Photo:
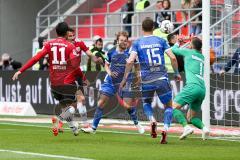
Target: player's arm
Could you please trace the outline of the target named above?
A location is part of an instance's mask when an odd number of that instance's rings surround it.
[[[168,49],[168,50],[164,52],[167,54],[171,61],[171,64],[173,68],[175,74],[179,74],[178,69],[178,65],[176,56],[172,53],[171,49]]]
[[[171,48],[170,48],[165,51],[165,52],[170,59],[172,67],[174,71],[175,77],[175,79],[179,81],[180,79],[181,81],[181,75],[179,74],[178,65],[177,59],[175,55],[173,53]]]
[[[77,47],[78,46],[85,52],[88,57],[92,59],[95,63],[99,64],[103,64],[103,63],[102,59],[95,56],[89,49],[82,40],[81,42],[77,43]]]
[[[139,63],[135,63],[134,65],[134,69],[136,70],[134,70],[136,77],[137,81],[136,82],[136,86],[138,86],[139,85],[141,81],[140,72],[140,64]]]
[[[189,49],[184,48],[180,48],[179,44],[177,43],[172,47],[171,48],[172,53],[176,54],[174,55],[186,56],[186,53],[188,53]]]
[[[83,72],[82,71],[80,68],[79,72],[79,76],[82,78],[83,82],[84,85],[89,86],[90,84],[90,83]]]
[[[133,51],[132,51],[129,58],[127,59],[127,63],[126,64],[124,76],[122,81],[120,85],[120,88],[123,88],[125,86],[128,76],[130,72],[133,67],[134,64],[137,57],[137,53]]]
[[[96,64],[103,64],[103,61],[101,57],[97,57],[89,50],[88,50],[84,53],[86,53],[88,57],[92,59]]]
[[[39,51],[36,55],[29,60],[28,61],[21,69],[20,67],[20,70],[16,72],[12,78],[12,80],[14,80],[18,79],[18,76],[26,70],[30,68],[31,67],[36,63],[48,53],[48,52],[45,48],[45,46],[43,49]]]

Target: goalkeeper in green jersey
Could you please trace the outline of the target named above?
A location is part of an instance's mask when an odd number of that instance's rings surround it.
[[[175,44],[172,48],[172,52],[176,55],[183,56],[184,58],[184,67],[186,79],[186,83],[184,87],[181,91],[174,99],[173,108],[174,108],[173,113],[174,118],[184,127],[184,131],[182,135],[180,136],[180,140],[185,139],[188,135],[192,134],[194,130],[188,124],[187,120],[194,126],[202,130],[202,134],[203,140],[205,140],[209,134],[209,130],[207,129],[199,118],[197,118],[197,112],[200,112],[202,103],[205,97],[205,91],[206,91],[203,77],[204,73],[204,57],[201,52],[202,46],[202,42],[199,38],[195,37],[194,37],[191,42],[191,49],[181,48],[180,49],[178,44]],[[184,115],[180,109],[187,104],[189,105],[189,109],[187,113],[187,119],[186,119]]]

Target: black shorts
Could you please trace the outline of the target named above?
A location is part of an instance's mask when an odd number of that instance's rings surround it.
[[[76,78],[75,82],[72,83],[74,84],[69,84],[58,86],[51,86],[51,90],[52,94],[56,100],[60,101],[65,100],[71,100],[75,101],[76,99],[76,91],[81,90],[84,95],[83,82],[83,81],[81,77],[79,76],[77,77]]]
[[[51,86],[51,90],[53,97],[57,100],[61,102],[61,101],[66,100],[70,100],[75,101],[76,97],[75,97],[77,89],[78,89],[77,86],[78,85],[64,85],[60,86]]]

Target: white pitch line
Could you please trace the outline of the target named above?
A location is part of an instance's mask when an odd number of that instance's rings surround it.
[[[0,124],[10,125],[21,126],[37,127],[42,128],[52,128],[48,126],[35,125],[27,124],[12,123],[11,121],[10,123],[4,122],[0,122]],[[99,132],[108,133],[122,134],[135,135],[140,135],[142,134],[131,132],[127,132],[115,131],[111,131],[98,129],[97,131]],[[211,137],[208,139],[213,140],[228,141],[236,142],[240,142],[239,140],[233,140],[227,139],[223,137],[219,138],[221,137]],[[201,137],[189,137],[187,138],[194,139],[201,139]],[[168,135],[168,137],[178,138],[180,136]],[[149,136],[149,134],[143,134],[141,135]],[[63,128],[66,130],[71,130],[68,128]]]
[[[29,152],[18,151],[10,150],[0,149],[0,152],[9,152],[18,154],[29,155],[37,156],[41,157],[56,158],[64,159],[73,160],[94,160],[92,159],[83,158],[75,157],[65,156],[59,155],[43,154],[39,153]]]

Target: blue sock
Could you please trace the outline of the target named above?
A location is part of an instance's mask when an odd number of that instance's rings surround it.
[[[137,113],[136,107],[132,107],[127,110],[129,115],[130,115],[130,116],[134,123],[134,125],[137,125],[138,124]]]
[[[170,127],[173,115],[173,108],[171,107],[167,107],[164,112],[164,129],[167,130],[168,130],[169,126]]]
[[[95,112],[92,126],[93,129],[96,130],[101,119],[103,114],[103,109],[99,107],[97,107]]]
[[[145,114],[150,121],[152,121],[153,115],[153,108],[152,108],[150,103],[144,103],[143,105],[143,109]]]

